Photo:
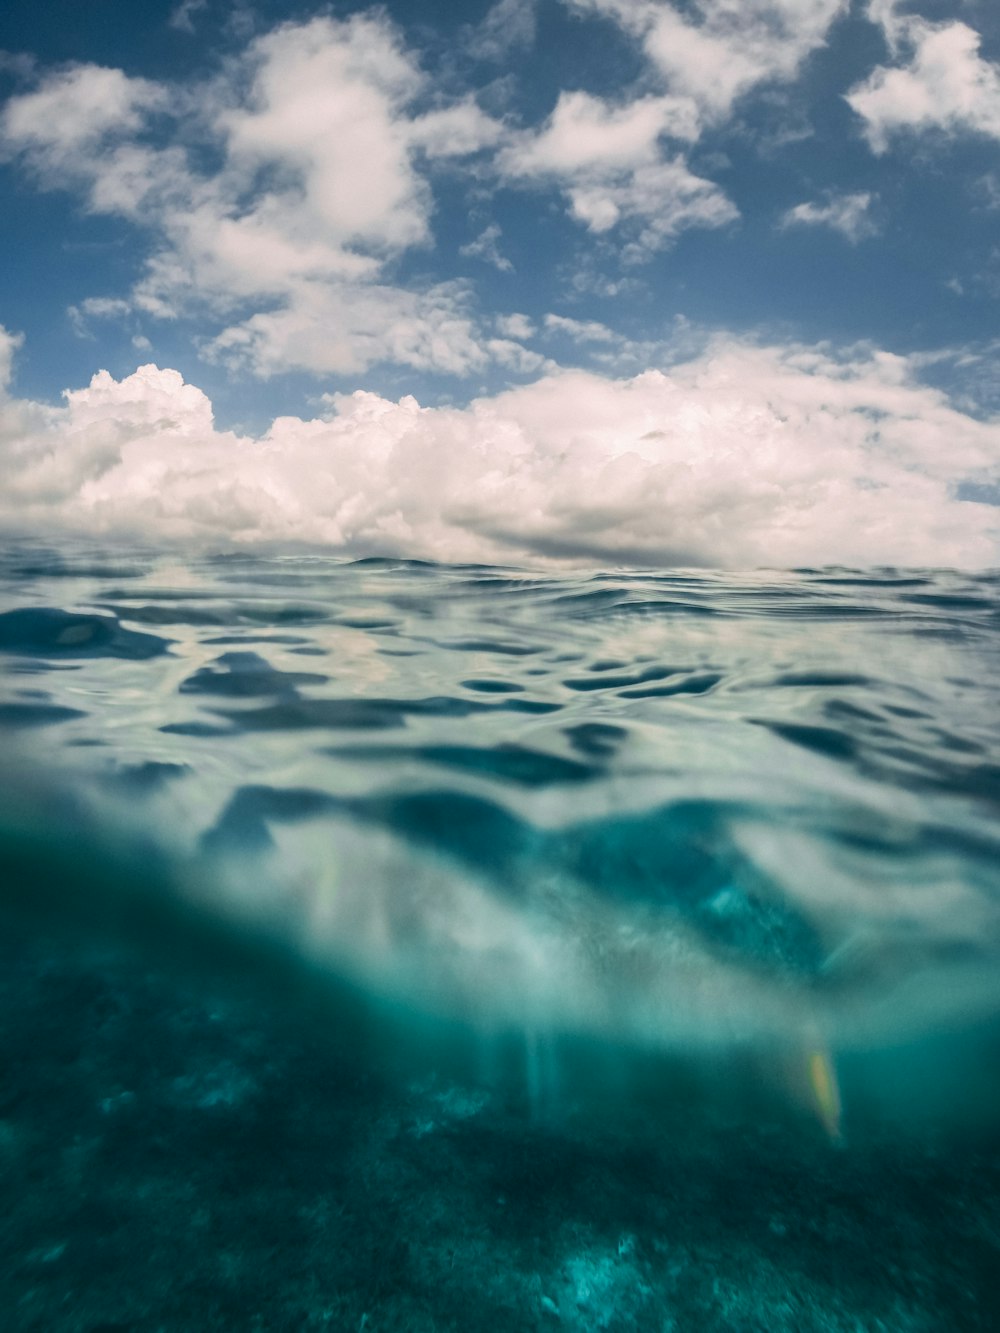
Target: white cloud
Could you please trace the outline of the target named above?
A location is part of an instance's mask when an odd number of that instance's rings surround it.
[[[116,298],[88,298],[81,303],[79,310],[82,315],[98,318],[117,318],[129,313],[131,307],[127,301]]]
[[[637,223],[634,236],[623,252],[629,261],[642,261],[655,251],[666,247],[684,230],[694,227],[715,228],[735,220],[740,215],[734,205],[716,185],[692,173],[680,157],[637,168],[622,180],[601,176],[568,189],[572,215],[596,233],[604,233],[621,223]]]
[[[761,84],[794,79],[808,55],[824,43],[831,25],[848,10],[847,0],[697,0],[685,7],[658,0],[565,0],[571,7],[609,17],[640,42],[652,65],[671,93],[692,99],[703,118],[714,120],[726,117],[739,97]]]
[[[412,121],[407,135],[410,145],[420,148],[430,157],[449,158],[466,156],[496,144],[504,133],[502,124],[484,112],[470,96],[459,103],[429,112]]]
[[[919,17],[897,15],[893,0],[880,0],[869,9],[869,17],[883,27],[892,55],[905,58],[905,63],[890,67],[880,66],[845,96],[848,103],[865,122],[864,133],[874,153],[884,153],[896,133],[935,130],[951,135],[971,133],[1000,139],[1000,65],[984,60],[979,53],[981,39],[978,33],[963,22],[932,23]]]
[[[311,240],[356,247],[367,253],[389,252],[427,241],[430,202],[427,187],[410,162],[408,138],[412,126],[404,111],[423,85],[420,72],[401,46],[395,31],[382,21],[356,17],[341,24],[320,18],[299,26],[283,26],[251,43],[239,73],[251,82],[241,105],[220,107],[215,118],[238,189],[245,189],[258,171],[280,172],[284,178],[265,192],[250,212],[266,229],[307,232]],[[298,229],[292,229],[291,211],[298,213]]]
[[[539,131],[518,135],[498,156],[498,169],[508,180],[559,185],[567,198],[571,215],[593,233],[602,235],[623,224],[631,233],[625,255],[638,260],[670,244],[681,231],[691,227],[717,227],[735,219],[738,211],[715,184],[693,174],[680,155],[667,153],[661,141],[666,137],[689,139],[697,134],[696,116],[691,102],[671,97],[645,97],[620,106],[583,92],[562,93],[551,116]]]
[[[0,325],[0,393],[5,392],[11,383],[14,356],[23,342],[23,336],[9,332],[6,328]]]
[[[516,176],[568,175],[583,170],[618,171],[657,161],[659,140],[665,135],[689,140],[697,137],[697,121],[693,106],[687,100],[668,97],[645,97],[619,106],[581,91],[561,93],[551,117],[540,132],[523,135],[501,154],[501,168]]]
[[[469,32],[467,47],[471,55],[481,60],[500,61],[514,48],[531,46],[535,40],[537,0],[497,0],[480,24]]]
[[[502,337],[488,340],[486,346],[494,360],[498,363],[524,375],[537,375],[541,373],[552,373],[559,370],[558,364],[537,352],[523,346],[521,342],[511,338]]]
[[[120,319],[130,315],[132,307],[128,301],[114,298],[88,298],[79,304],[67,306],[67,315],[74,332],[80,338],[93,339],[94,335],[89,324],[92,319]]]
[[[642,43],[660,88],[618,101],[566,90],[543,125],[516,133],[466,95],[442,97],[383,11],[371,8],[342,21],[327,17],[285,24],[251,39],[214,76],[188,85],[159,84],[88,64],[46,75],[35,90],[10,99],[0,120],[3,151],[19,157],[50,188],[75,189],[90,212],[126,218],[147,234],[147,261],[129,296],[134,309],[158,319],[197,317],[207,325],[199,344],[205,355],[267,375],[297,368],[319,374],[353,374],[382,361],[455,374],[478,372],[493,358],[510,365],[510,350],[487,336],[462,283],[397,285],[397,261],[407,252],[433,245],[431,173],[470,159],[481,176],[484,155],[493,155],[501,183],[561,192],[568,212],[591,236],[615,242],[626,262],[642,262],[690,228],[721,228],[739,215],[720,186],[692,171],[685,149],[747,89],[763,81],[792,77],[843,7],[839,0],[706,0],[684,11],[658,0],[571,0],[575,7],[610,16]],[[535,19],[533,0],[499,0],[478,30],[481,53],[530,40]],[[496,227],[488,227],[460,251],[509,272]],[[173,10],[174,26],[190,24],[198,0],[187,0]],[[86,303],[72,317],[85,330]]]
[[[168,26],[182,32],[193,34],[195,30],[195,17],[201,13],[207,8],[208,0],[182,0],[175,5],[168,18]]]
[[[704,350],[708,340],[704,334],[694,330],[682,316],[675,317],[671,327],[658,339],[635,339],[601,322],[548,313],[543,322],[545,338],[550,342],[563,347],[569,342],[578,350],[574,358],[603,374],[622,378],[640,373],[651,366],[673,365],[693,358]],[[573,364],[573,354],[562,356],[562,364]]]
[[[460,247],[459,255],[469,258],[478,258],[504,272],[514,272],[514,267],[511,261],[500,252],[499,243],[502,232],[499,224],[490,224],[472,241]]]
[[[607,326],[597,321],[583,321],[550,313],[545,316],[544,324],[547,331],[566,335],[575,342],[617,343],[621,341],[620,336]]]
[[[529,317],[521,313],[511,313],[511,314],[495,317],[494,323],[497,329],[503,336],[514,339],[525,340],[533,338],[537,331]]]
[[[800,225],[829,227],[839,232],[853,243],[877,234],[878,227],[871,216],[872,195],[867,192],[831,196],[823,203],[805,202],[791,208],[783,216],[781,226],[786,227]]]
[[[421,161],[470,155],[495,142],[503,129],[468,97],[422,111],[430,83],[385,16],[368,14],[340,22],[325,18],[280,27],[255,39],[213,80],[185,89],[157,85],[94,66],[81,66],[47,77],[35,91],[10,99],[0,122],[6,152],[20,156],[48,187],[82,189],[90,212],[128,217],[154,237],[151,256],[131,295],[133,306],[160,319],[195,313],[215,321],[215,336],[206,340],[208,355],[243,361],[262,375],[288,369],[350,373],[383,361],[461,374],[482,367],[491,357],[469,312],[468,291],[456,283],[406,290],[392,283],[387,267],[406,250],[431,244],[432,195]],[[219,160],[214,170],[201,166],[206,145]]]
[[[422,409],[412,397],[394,403],[367,392],[332,398],[330,416],[310,421],[281,417],[260,440],[215,430],[209,400],[174,371],[145,366],[119,383],[103,371],[58,409],[3,400],[0,457],[5,480],[0,516],[6,529],[63,529],[201,542],[308,541],[358,553],[395,553],[451,560],[535,559],[560,556],[601,563],[683,562],[742,566],[817,563],[991,565],[1000,558],[1000,510],[954,497],[958,482],[996,480],[1000,466],[1000,421],[983,421],[955,409],[941,392],[920,383],[907,360],[868,349],[839,355],[826,348],[764,347],[721,338],[698,356],[673,368],[616,380],[583,371],[550,372],[533,384],[458,408]]]
[[[559,186],[567,199],[571,215],[594,234],[604,235],[623,227],[624,259],[635,263],[670,245],[683,229],[721,226],[739,217],[735,206],[717,185],[692,173],[680,149],[698,140],[707,127],[727,119],[739,97],[762,84],[794,80],[809,54],[822,45],[832,24],[848,9],[848,0],[697,0],[685,7],[658,0],[564,0],[572,9],[613,20],[640,45],[649,63],[650,77],[663,90],[614,103],[583,91],[563,91],[546,125],[514,136],[498,156],[498,168],[507,180]]]
[[[122,71],[93,65],[77,65],[48,76],[34,92],[16,96],[8,102],[0,122],[4,138],[17,149],[29,154],[35,167],[62,171],[73,168],[73,154],[90,149],[113,136],[123,136],[141,129],[147,112],[165,106],[164,89],[148,80],[128,77]]]
[[[1000,172],[986,172],[973,183],[974,198],[980,207],[988,211],[1000,211]]]
[[[467,293],[460,283],[445,283],[421,292],[383,284],[325,282],[289,284],[285,305],[273,311],[260,311],[224,330],[203,349],[207,358],[234,366],[248,364],[255,373],[266,378],[292,366],[321,375],[331,372],[357,373],[376,363],[388,362],[428,371],[441,371],[460,376],[484,367],[491,357],[467,308]]]

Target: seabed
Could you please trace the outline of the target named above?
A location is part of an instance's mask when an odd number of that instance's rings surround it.
[[[712,1065],[654,1058],[573,1075],[540,1097],[511,1046],[500,1051],[490,1076],[472,1077],[465,1057],[375,1032],[363,1012],[229,989],[147,968],[138,957],[15,933],[3,946],[0,1027],[7,1060],[0,1097],[0,1153],[7,1200],[0,1216],[0,1307],[8,1333],[170,1333],[174,1330],[557,1330],[759,1330],[764,1333],[986,1330],[1000,1327],[1000,1166],[984,1124],[907,1115],[847,1097],[844,1143],[833,1143],[819,1116],[770,1065],[720,1055]]]

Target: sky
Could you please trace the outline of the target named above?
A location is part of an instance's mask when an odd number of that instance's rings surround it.
[[[1000,565],[1000,6],[989,0],[402,0],[378,6],[233,0],[7,1],[0,16],[0,381],[0,527],[15,533],[75,532],[186,543],[312,543],[351,553],[512,562],[564,560],[605,565]]]

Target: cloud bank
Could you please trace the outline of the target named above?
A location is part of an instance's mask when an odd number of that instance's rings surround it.
[[[780,566],[824,563],[983,566],[1000,565],[1000,508],[960,497],[959,485],[987,487],[1000,479],[1000,420],[979,420],[953,407],[940,391],[920,383],[913,363],[869,348],[839,354],[827,348],[763,347],[721,337],[691,361],[619,380],[583,371],[559,371],[464,408],[423,408],[410,396],[395,403],[366,391],[331,397],[327,415],[311,420],[279,418],[259,440],[216,429],[208,398],[173,370],[147,365],[118,382],[103,370],[56,408],[5,396],[0,417],[1,523],[8,532],[76,532],[165,542],[314,543],[351,553],[478,561],[564,559],[590,564]],[[0,365],[8,367],[18,341],[6,333],[0,340]]]

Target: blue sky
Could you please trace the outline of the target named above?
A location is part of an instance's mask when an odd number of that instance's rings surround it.
[[[341,398],[362,390],[390,404],[412,394],[427,409],[538,402],[558,383],[578,401],[608,385],[658,373],[676,390],[687,365],[685,408],[709,421],[720,398],[698,387],[719,363],[740,367],[746,421],[770,410],[779,424],[795,418],[751,348],[768,348],[782,385],[789,374],[872,385],[865,405],[849,393],[836,410],[887,418],[886,375],[987,429],[964,461],[940,476],[929,441],[914,435],[915,467],[944,487],[942,503],[966,500],[948,521],[965,526],[969,496],[992,497],[998,461],[994,414],[1000,409],[1000,376],[994,370],[1000,311],[1000,8],[992,0],[496,0],[375,6],[8,0],[0,17],[0,170],[6,280],[0,289],[0,324],[8,331],[12,394],[34,412],[72,388],[79,395],[98,370],[119,384],[151,363],[199,387],[214,405],[215,429],[261,437],[274,417],[330,418]],[[976,504],[977,561],[994,549],[996,515]],[[721,447],[714,425],[702,441],[707,452]],[[650,467],[678,460],[638,453]],[[516,428],[537,436],[522,411]]]

